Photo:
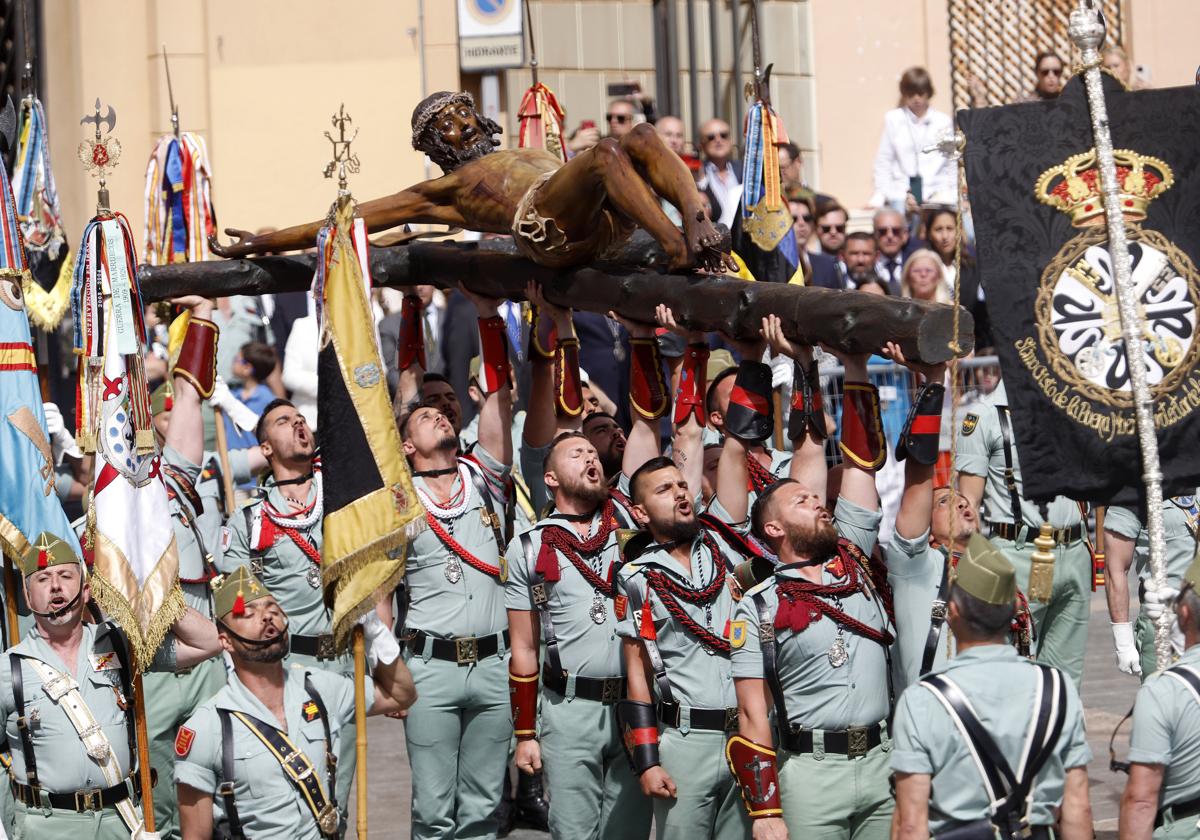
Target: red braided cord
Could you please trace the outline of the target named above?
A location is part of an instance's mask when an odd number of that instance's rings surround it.
[[[766,468],[762,465],[752,453],[746,452],[746,458],[748,473],[748,489],[759,494],[779,480]]]
[[[601,520],[598,532],[586,540],[582,540],[575,534],[560,525],[554,524],[542,528],[542,543],[551,547],[562,553],[595,591],[607,597],[612,598],[612,588],[609,581],[601,577],[582,560],[580,554],[594,554],[603,549],[610,535],[616,528],[614,521],[613,501],[610,497],[605,502],[600,514]]]
[[[448,549],[473,568],[499,581],[501,573],[499,566],[494,566],[476,557],[450,535],[431,512],[427,511],[426,516],[427,522],[431,530]]]
[[[778,594],[790,602],[805,604],[818,613],[813,619],[819,619],[822,614],[854,633],[882,645],[890,645],[895,639],[886,628],[878,630],[852,617],[822,599],[852,595],[863,589],[859,563],[853,550],[847,552],[851,557],[841,556],[846,582],[838,585],[826,585],[800,580],[781,580],[777,585]],[[849,549],[854,547],[848,543],[842,544]]]
[[[702,589],[695,589],[679,584],[663,572],[647,569],[646,574],[647,581],[667,610],[685,629],[707,646],[727,655],[731,649],[729,641],[716,635],[690,617],[676,599],[680,598],[697,605],[707,605],[717,598],[725,585],[725,575],[718,548],[707,533],[702,532],[701,538],[711,552],[714,569],[714,579]]]

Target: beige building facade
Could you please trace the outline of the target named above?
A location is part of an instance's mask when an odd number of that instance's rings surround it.
[[[516,106],[530,79],[529,69],[499,71],[493,79],[459,72],[455,0],[107,0],[44,0],[43,79],[54,163],[69,236],[74,243],[94,209],[95,185],[76,160],[75,147],[85,132],[78,122],[98,98],[115,108],[123,155],[109,182],[114,206],[127,214],[136,231],[143,225],[145,165],[156,138],[170,130],[170,110],[161,53],[166,46],[183,129],[203,134],[209,145],[218,220],[222,227],[282,226],[317,218],[326,211],[337,187],[321,175],[332,148],[322,134],[343,102],[360,132],[354,146],[363,167],[350,183],[360,200],[386,194],[439,171],[410,148],[409,120],[412,108],[426,92],[464,87],[489,102],[506,131],[506,142],[516,142]],[[792,138],[804,150],[807,181],[858,209],[871,193],[871,169],[884,111],[896,105],[898,75],[916,63],[929,68],[937,91],[933,106],[951,111],[951,13],[957,0],[760,0],[763,59],[774,64],[770,94]],[[689,130],[714,114],[733,121],[753,66],[747,0],[530,0],[541,79],[555,91],[567,111],[568,131],[587,118],[603,127],[608,85],[636,79],[647,92],[669,89]],[[1119,6],[1121,39],[1155,86],[1192,84],[1195,73],[1194,33],[1200,30],[1200,3],[1190,0],[1105,0]],[[994,15],[1027,8],[1032,20],[1063,0],[979,0],[970,4]],[[1020,67],[1018,51],[981,39],[1006,67]],[[663,80],[656,75],[669,54],[678,72]],[[663,40],[673,31],[673,54],[666,51]],[[732,69],[735,41],[742,72]]]

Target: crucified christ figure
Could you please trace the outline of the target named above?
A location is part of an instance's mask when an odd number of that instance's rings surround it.
[[[727,250],[727,237],[705,215],[700,196],[684,163],[664,145],[651,126],[641,125],[619,140],[608,138],[565,163],[544,149],[495,150],[502,127],[476,110],[470,93],[439,91],[418,104],[412,116],[412,143],[441,167],[446,174],[388,196],[358,205],[357,213],[373,233],[406,223],[446,224],[484,232],[512,234],[520,251],[535,262],[555,269],[589,263],[626,238],[638,226],[650,233],[667,253],[671,272],[699,268],[719,273],[736,268]],[[233,228],[225,232],[237,240],[228,246],[211,240],[212,250],[220,256],[235,257],[305,248],[314,244],[323,220],[256,236]],[[659,195],[678,208],[684,221],[681,232],[661,210]]]

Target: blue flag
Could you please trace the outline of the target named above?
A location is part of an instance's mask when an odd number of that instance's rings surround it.
[[[22,241],[18,229],[13,197],[7,175],[0,165],[0,452],[4,467],[0,472],[0,549],[16,563],[42,532],[47,531],[60,538],[79,554],[79,544],[55,491],[55,464],[43,410],[29,323],[24,304],[23,285],[29,278]]]

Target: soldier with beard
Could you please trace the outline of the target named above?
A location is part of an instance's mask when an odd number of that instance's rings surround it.
[[[605,412],[598,411],[590,414],[583,419],[581,430],[596,451],[606,482],[615,485],[623,471],[624,452],[628,444],[628,440],[623,430],[614,418]]]
[[[505,326],[494,300],[468,294],[477,308],[481,358],[479,385],[485,396],[480,413],[478,442],[470,456],[458,456],[459,440],[448,418],[436,408],[421,404],[399,418],[402,446],[413,472],[414,487],[426,510],[426,527],[409,542],[404,584],[400,589],[404,653],[420,696],[405,720],[406,741],[413,776],[411,837],[417,839],[496,836],[495,815],[512,732],[506,685],[506,665],[510,641],[504,608],[504,584],[509,575],[501,517],[507,497],[512,456],[512,398]]]
[[[180,728],[175,743],[176,771],[183,835],[186,840],[215,837],[287,837],[293,840],[317,840],[338,835],[337,774],[347,772],[336,763],[340,740],[353,730],[355,688],[352,679],[317,667],[285,668],[283,662],[289,647],[289,618],[277,600],[247,566],[241,566],[212,587],[220,643],[233,665],[227,684]],[[365,690],[368,715],[401,712],[415,701],[415,690],[411,675],[400,658],[399,644],[373,611],[363,620],[370,671]],[[220,826],[214,832],[214,804]]]
[[[731,628],[733,673],[739,709],[738,734],[728,743],[727,758],[753,822],[754,840],[810,837],[887,838],[893,809],[889,788],[887,716],[890,710],[889,648],[893,640],[889,597],[879,589],[885,573],[869,561],[880,517],[873,472],[885,457],[877,395],[867,378],[866,356],[844,356],[846,384],[841,449],[845,463],[835,517],[825,505],[822,457],[803,482],[788,479],[769,486],[753,505],[751,533],[779,557],[773,576],[747,592],[735,609]],[[746,486],[744,446],[731,428],[718,474],[719,496],[728,510],[737,490]],[[819,417],[810,403],[801,407],[801,422],[791,425],[799,458],[821,451]],[[773,323],[764,323],[764,336],[804,368],[807,352],[782,338]],[[778,731],[773,734],[768,711],[774,706]]]
[[[618,838],[645,836],[650,824],[650,804],[642,797],[622,751],[615,704],[625,696],[624,668],[615,635],[625,607],[615,585],[621,562],[618,532],[633,526],[624,506],[616,501],[600,456],[586,432],[568,431],[556,436],[545,456],[544,481],[554,501],[553,512],[510,543],[507,556],[511,575],[505,591],[513,647],[510,681],[518,769],[526,775],[546,766],[551,801],[550,826],[553,837]],[[656,389],[636,386],[631,398],[634,422],[627,445],[622,433],[615,472],[624,477],[658,454],[657,421],[667,408],[661,380],[646,375],[661,368],[651,326],[627,323],[635,347],[633,381],[658,384]],[[563,313],[543,307],[559,320],[560,361],[568,370],[559,372],[560,399],[577,414],[582,406],[577,365]],[[546,660],[541,672],[541,729],[537,729],[539,641],[545,644]]]
[[[159,836],[145,833],[136,784],[137,746],[131,686],[133,675],[127,639],[115,623],[82,621],[91,598],[87,567],[68,545],[55,535],[43,532],[21,559],[26,599],[36,625],[9,653],[0,672],[0,712],[12,750],[11,787],[15,799],[14,836],[52,840],[74,837],[110,840]],[[152,672],[193,667],[219,653],[214,625],[189,607],[149,663]]]

